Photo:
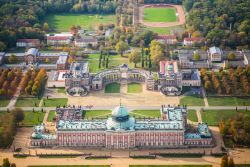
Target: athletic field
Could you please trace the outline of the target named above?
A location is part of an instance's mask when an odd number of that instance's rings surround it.
[[[51,14],[46,17],[45,20],[49,25],[50,32],[62,32],[69,31],[70,27],[73,25],[78,25],[85,29],[92,30],[96,27],[94,26],[103,23],[101,24],[106,24],[115,23],[115,15],[102,15],[78,14]]]
[[[144,8],[143,15],[144,16],[143,18],[145,22],[176,22],[177,20],[176,13],[176,9],[174,8],[164,7],[166,8],[151,7],[153,8],[149,7],[151,8]]]

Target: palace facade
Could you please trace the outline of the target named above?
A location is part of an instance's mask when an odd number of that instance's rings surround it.
[[[88,120],[82,119],[82,108],[57,108],[56,113],[56,129],[54,134],[48,133],[44,124],[35,127],[30,139],[29,145],[33,147],[62,146],[79,147],[79,146],[90,147],[97,147],[121,149],[141,147],[139,148],[184,148],[190,146],[197,146],[204,147],[212,146],[212,136],[207,125],[203,123],[198,125],[196,132],[189,133],[187,127],[187,109],[184,107],[180,107],[162,106],[161,109],[162,119],[135,119],[134,117],[130,116],[125,106],[120,105],[112,111],[112,116],[105,119],[96,119]]]

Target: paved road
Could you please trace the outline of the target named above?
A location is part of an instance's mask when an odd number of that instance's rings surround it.
[[[197,110],[203,109],[206,110],[232,110],[236,109],[236,106],[209,106],[207,107],[203,106],[187,106],[188,109]],[[161,106],[127,106],[128,110],[131,111],[136,109],[137,110],[155,110],[160,109]],[[31,109],[37,110],[41,110],[42,108],[46,110],[55,110],[55,107],[18,107],[20,108],[24,110],[24,111],[29,110],[33,110]],[[112,110],[117,106],[94,106],[94,107],[89,110]],[[240,110],[250,109],[250,106],[237,106],[237,109]],[[7,107],[0,107],[0,111],[6,111],[7,109]]]

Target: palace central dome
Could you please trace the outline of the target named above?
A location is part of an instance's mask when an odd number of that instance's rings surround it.
[[[122,105],[118,106],[112,111],[112,118],[116,120],[117,121],[126,121],[128,119],[129,115],[126,107],[124,106],[120,106]]]
[[[107,129],[110,130],[133,130],[134,128],[135,119],[131,117],[129,117],[129,114],[127,108],[125,106],[119,105],[121,106],[117,106],[112,112],[112,117],[107,119]]]

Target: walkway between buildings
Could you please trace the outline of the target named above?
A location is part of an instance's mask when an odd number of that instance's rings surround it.
[[[11,99],[7,107],[7,108],[12,109],[14,108],[17,100],[21,92],[21,84],[19,84],[15,93]],[[27,70],[26,69],[23,73],[23,76],[26,74]]]

